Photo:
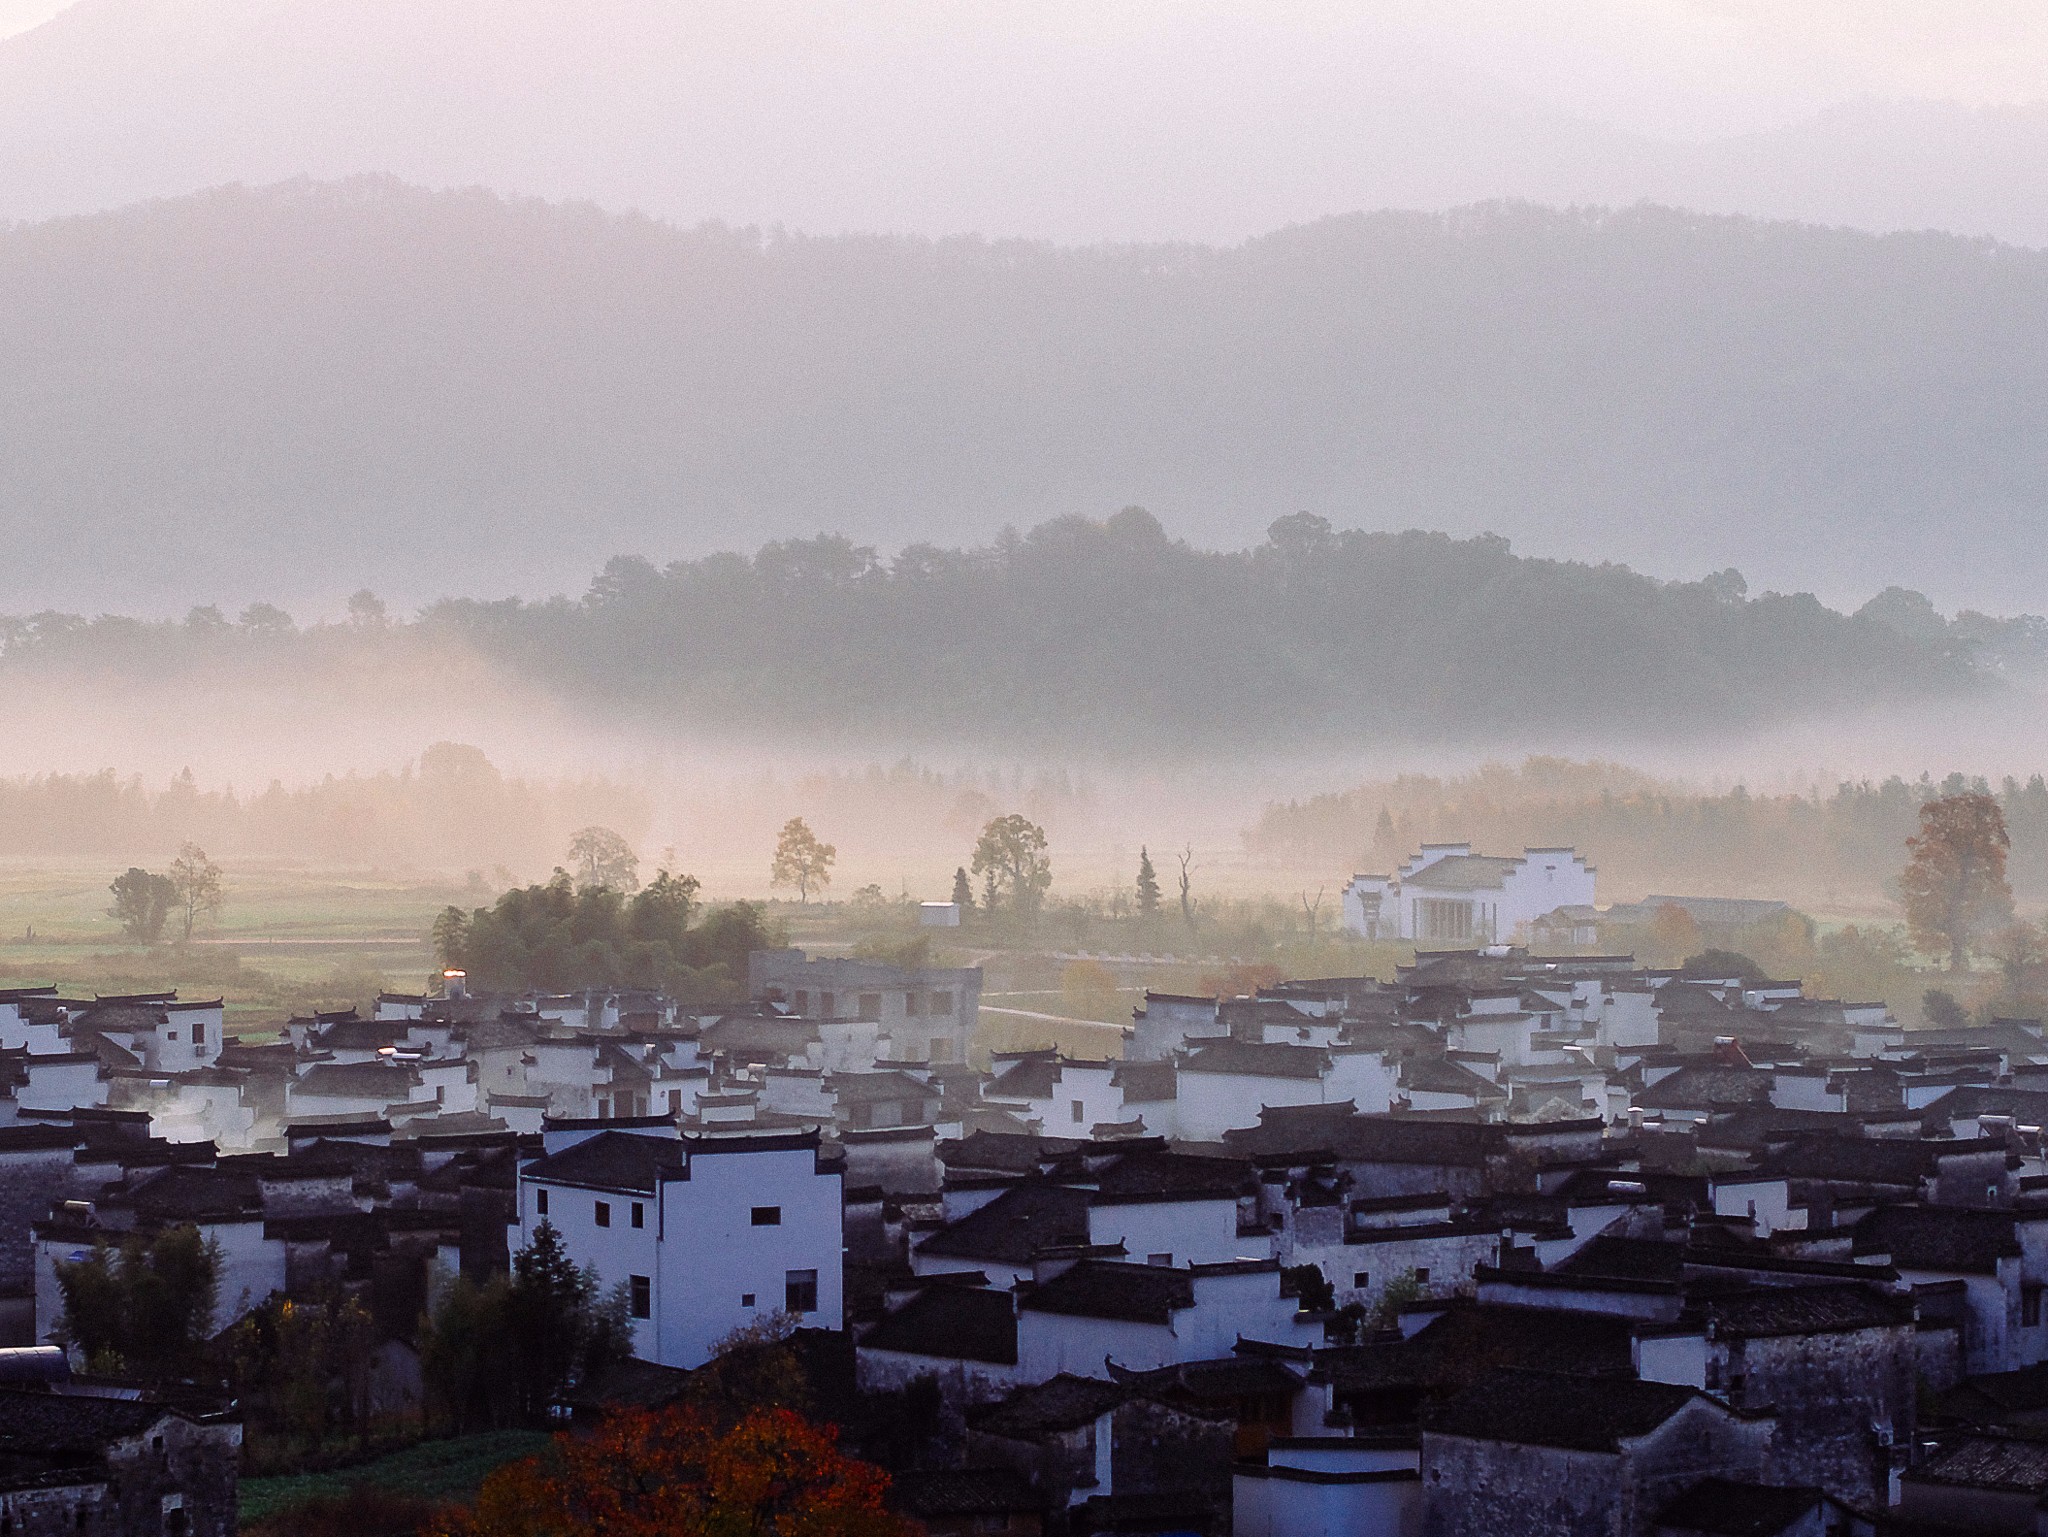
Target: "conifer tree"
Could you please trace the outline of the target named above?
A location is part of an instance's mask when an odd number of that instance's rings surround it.
[[[1137,907],[1141,916],[1147,919],[1155,918],[1159,912],[1161,901],[1161,888],[1147,848],[1142,846],[1136,886]]]

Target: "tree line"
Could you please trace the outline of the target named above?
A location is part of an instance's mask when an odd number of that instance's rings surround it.
[[[285,625],[35,617],[0,635],[8,664],[94,661],[147,678],[230,651],[246,666],[285,671],[356,654],[429,656],[453,640],[559,696],[679,722],[845,733],[885,730],[901,741],[994,740],[1010,745],[1151,747],[1172,732],[1175,750],[1275,737],[1335,743],[1542,724],[1565,712],[1586,725],[1695,731],[1840,706],[1964,694],[2048,653],[2040,621],[1943,616],[1893,594],[1846,615],[1805,594],[1756,593],[1732,570],[1693,582],[1660,582],[1623,567],[1521,557],[1502,538],[1344,530],[1309,512],[1280,518],[1254,549],[1209,551],[1171,537],[1151,513],[1135,506],[1101,520],[1070,515],[971,549],[914,544],[886,560],[874,548],[831,534],[659,566],[637,556],[612,559],[579,599],[437,602],[413,621],[295,631]]]
[[[1468,840],[1485,853],[1513,853],[1526,846],[1570,845],[1596,856],[1604,897],[1622,889],[1696,895],[1765,893],[1803,901],[1888,899],[1895,895],[1903,846],[1918,830],[1922,806],[1946,796],[1981,793],[1996,801],[2010,839],[2009,880],[2022,901],[2048,902],[2048,779],[2039,774],[1993,782],[1960,773],[1839,782],[1798,793],[1761,793],[1740,786],[1712,793],[1613,764],[1535,757],[1516,765],[1493,764],[1459,777],[1413,775],[1270,805],[1244,836],[1249,852],[1272,859],[1333,861],[1354,870],[1392,871],[1424,841]]]
[[[274,781],[259,789],[203,788],[188,768],[154,789],[138,775],[103,772],[0,777],[0,852],[17,855],[134,857],[139,851],[172,855],[185,844],[199,844],[222,856],[489,869],[498,864],[546,869],[574,828],[593,823],[639,830],[651,815],[644,793],[595,778],[541,782],[504,775],[479,748],[437,741],[396,771],[323,776],[296,787]]]

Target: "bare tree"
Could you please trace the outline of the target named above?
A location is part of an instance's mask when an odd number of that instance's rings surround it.
[[[1301,893],[1300,897],[1308,923],[1310,940],[1312,944],[1317,937],[1319,930],[1319,908],[1326,888],[1319,887],[1312,905],[1305,891]]]
[[[185,842],[171,867],[170,876],[175,892],[177,905],[182,915],[183,940],[189,943],[199,918],[216,916],[224,905],[223,874],[196,843]]]
[[[1190,930],[1195,927],[1195,905],[1191,899],[1191,872],[1197,867],[1193,861],[1193,851],[1191,843],[1177,856],[1180,868],[1178,880],[1179,900],[1184,921]]]

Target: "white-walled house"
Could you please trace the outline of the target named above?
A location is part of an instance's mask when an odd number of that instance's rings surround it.
[[[1571,848],[1529,848],[1516,858],[1475,855],[1469,843],[1426,844],[1393,875],[1358,874],[1345,886],[1342,904],[1343,923],[1350,932],[1371,939],[1402,939],[1448,945],[1506,943],[1526,934],[1530,924],[1561,907],[1594,905],[1596,871]]]
[[[1018,1369],[1022,1381],[1041,1382],[1061,1374],[1105,1379],[1111,1362],[1121,1368],[1137,1370],[1229,1357],[1240,1339],[1305,1347],[1321,1340],[1321,1323],[1298,1313],[1296,1299],[1283,1294],[1277,1262],[1249,1261],[1181,1268],[1086,1259],[1040,1285],[1020,1291],[1018,1307]]]
[[[821,1159],[818,1133],[680,1138],[668,1129],[646,1127],[549,1136],[555,1147],[520,1172],[517,1243],[529,1243],[543,1221],[553,1224],[575,1264],[594,1266],[604,1290],[626,1285],[636,1355],[668,1366],[694,1367],[709,1359],[718,1340],[779,1311],[795,1315],[805,1326],[837,1330],[843,1323],[843,1181],[839,1168]]]

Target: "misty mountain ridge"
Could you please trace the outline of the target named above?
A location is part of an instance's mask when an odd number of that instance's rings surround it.
[[[1229,0],[1103,8],[1053,3],[1000,7],[875,0],[851,7],[804,0],[594,0],[575,6],[512,0],[78,0],[44,25],[0,42],[0,218],[87,212],[229,182],[384,173],[435,186],[481,185],[694,221],[711,218],[821,230],[981,231],[1065,239],[1232,239],[1350,208],[1447,207],[1505,197],[1559,204],[1657,203],[1878,229],[1935,228],[2048,245],[2048,114],[2037,107],[1968,109],[1931,101],[1853,100],[1762,131],[1677,143],[1599,119],[1593,106],[1520,85],[1441,29],[1404,24],[1382,7],[1281,6]]]
[[[0,231],[0,500],[16,538],[0,605],[179,613],[196,602],[326,602],[366,584],[409,604],[443,596],[550,591],[622,548],[669,558],[831,528],[888,548],[1142,502],[1202,543],[1242,544],[1282,513],[1307,508],[1348,526],[1500,533],[1566,558],[1616,560],[1669,578],[1739,565],[1850,606],[1894,581],[1985,610],[2037,609],[2045,570],[2036,531],[2048,486],[2048,255],[1941,235],[1883,236],[1642,208],[1561,212],[1517,205],[1334,218],[1227,248],[766,235],[373,180],[242,188]]]
[[[77,670],[143,687],[194,675],[313,679],[338,667],[432,676],[455,653],[484,658],[501,678],[590,717],[677,731],[935,747],[973,742],[1010,750],[1203,753],[1258,744],[1265,750],[1481,741],[1557,727],[1675,743],[1769,722],[1979,694],[2048,665],[2048,621],[1942,614],[1920,593],[1894,587],[1848,616],[1805,594],[1751,593],[1732,568],[1698,582],[1659,582],[1624,568],[1516,556],[1503,538],[1341,530],[1307,512],[1278,519],[1254,549],[1216,553],[1170,537],[1154,515],[1134,505],[1103,521],[1068,516],[970,549],[913,544],[889,560],[841,535],[772,542],[751,556],[726,552],[661,568],[641,557],[613,558],[580,599],[447,600],[396,624],[372,593],[355,596],[349,623],[300,630],[281,608],[255,604],[236,619],[205,607],[176,622],[41,614],[0,621],[0,653],[10,669]]]

